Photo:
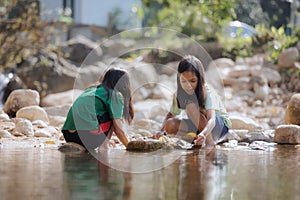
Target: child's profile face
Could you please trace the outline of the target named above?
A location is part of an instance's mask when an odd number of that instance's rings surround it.
[[[180,82],[181,86],[185,92],[189,95],[193,95],[196,88],[198,83],[198,79],[195,73],[190,71],[186,71],[182,73],[181,73],[179,77]]]

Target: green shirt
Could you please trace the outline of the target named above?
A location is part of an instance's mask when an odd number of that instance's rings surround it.
[[[225,125],[229,128],[233,125],[232,124],[229,118],[229,116],[219,96],[212,87],[207,84],[205,85],[207,96],[207,97],[205,101],[205,105],[204,106],[206,110],[212,109],[215,110],[216,115],[220,116],[223,120]],[[170,113],[173,115],[178,115],[180,114],[182,109],[179,108],[178,105],[176,98],[176,96],[174,93],[173,97],[172,106],[171,104]]]
[[[99,130],[99,125],[97,117],[102,115],[108,111],[110,118],[121,119],[123,114],[123,105],[124,107],[122,95],[118,92],[112,91],[109,99],[107,95],[107,92],[103,86],[98,87],[92,87],[85,90],[74,102],[69,111],[65,122],[61,130]]]

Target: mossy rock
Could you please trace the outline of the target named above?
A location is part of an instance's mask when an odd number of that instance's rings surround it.
[[[81,145],[76,143],[70,142],[69,143],[61,144],[63,145],[59,146],[58,150],[65,153],[82,153],[87,152],[87,149]]]
[[[166,147],[166,144],[160,141],[156,140],[143,140],[139,141],[130,141],[127,146],[126,150],[128,151],[143,152],[149,152],[158,150]]]

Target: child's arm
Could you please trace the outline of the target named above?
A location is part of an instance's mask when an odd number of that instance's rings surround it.
[[[122,120],[120,119],[112,119],[114,131],[119,140],[120,140],[125,147],[127,147],[128,143],[128,140],[124,131],[122,128]]]
[[[210,146],[214,146],[215,144],[212,137],[211,132],[215,126],[215,111],[210,109],[211,110],[207,110],[206,117],[207,115],[207,120],[208,120],[206,125],[202,131],[198,135],[198,139],[197,139],[193,142],[197,145],[205,143],[205,145]]]
[[[211,135],[211,132],[215,126],[215,116],[216,118],[215,113],[215,111],[211,109],[209,111],[208,109],[206,114],[207,118],[207,123],[203,130],[200,132],[203,134],[207,137],[210,133]]]
[[[155,134],[154,132],[153,138],[157,139],[161,136],[162,136],[165,131],[165,128],[166,122],[169,118],[174,117],[170,112],[168,112],[162,124],[160,131],[156,132]]]

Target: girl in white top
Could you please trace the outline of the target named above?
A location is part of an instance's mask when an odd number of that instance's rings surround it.
[[[178,66],[177,85],[177,90],[173,97],[171,108],[166,117],[162,125],[161,131],[156,137],[163,133],[174,134],[177,136],[183,136],[190,132],[195,132],[198,136],[196,140],[194,140],[194,144],[208,147],[214,147],[218,140],[225,136],[231,126],[231,122],[223,104],[221,100],[212,87],[206,83],[205,75],[203,66],[200,60],[193,56],[187,54],[180,62]],[[184,109],[188,117],[185,119],[180,119],[177,117],[181,112]]]

